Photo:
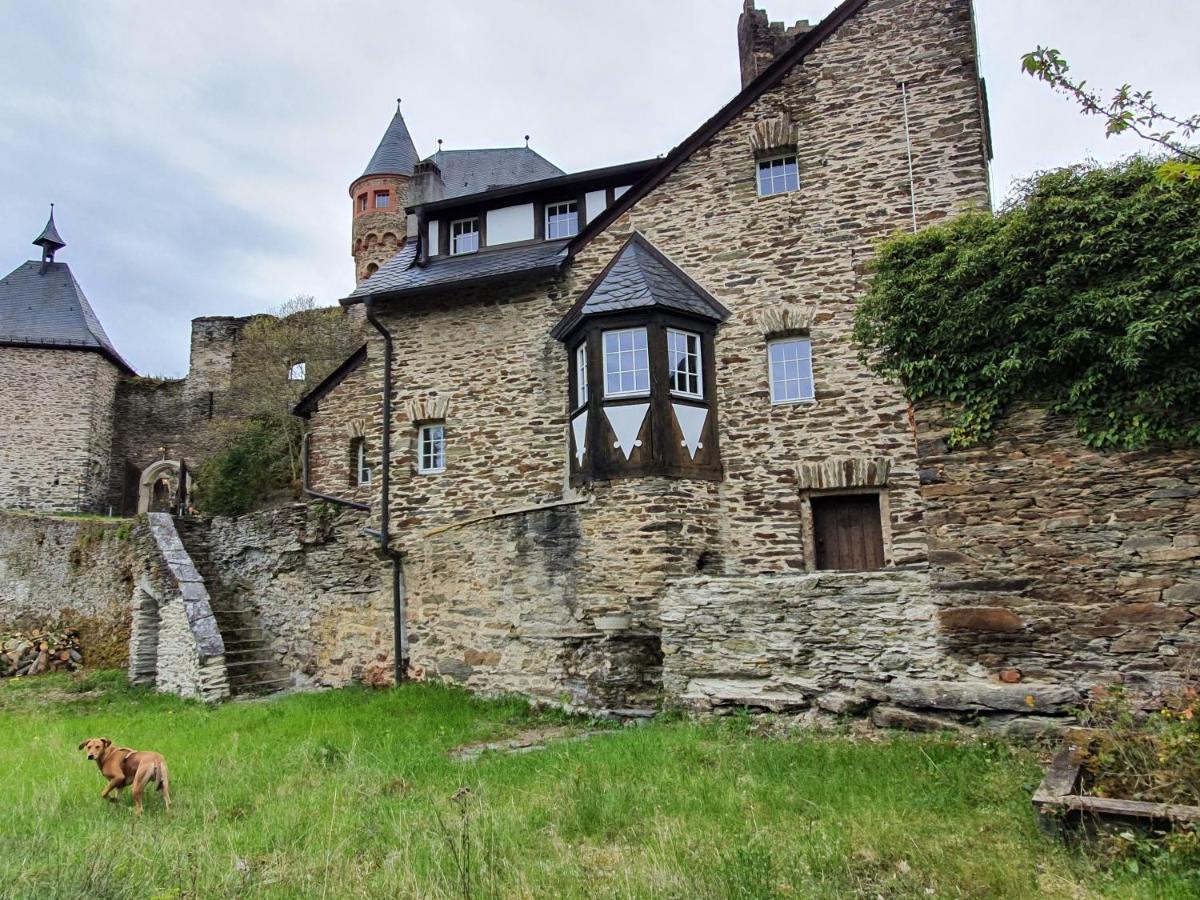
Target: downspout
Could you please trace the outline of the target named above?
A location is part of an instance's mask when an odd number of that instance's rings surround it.
[[[306,431],[302,436],[302,490],[308,496],[324,501],[362,511],[370,511],[369,505],[326,494],[313,490],[309,484],[309,454],[310,446],[309,442],[310,434]]]
[[[392,581],[395,683],[399,684],[408,677],[408,646],[406,622],[404,579],[401,554],[390,546],[390,459],[391,455],[393,336],[375,315],[372,297],[365,300],[366,319],[383,339],[383,382],[380,491],[381,495],[380,526],[379,531],[367,530],[377,540],[383,553],[392,560]]]

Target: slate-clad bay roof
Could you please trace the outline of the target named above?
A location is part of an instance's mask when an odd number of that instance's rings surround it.
[[[411,175],[419,157],[399,108],[399,101],[397,101],[397,109],[390,124],[361,177],[384,174],[397,175]]]
[[[641,235],[635,232],[585,291],[577,302],[552,332],[555,337],[565,337],[585,317],[652,307],[657,307],[722,322],[729,314],[728,310]]]
[[[423,266],[416,266],[417,242],[411,239],[401,250],[341,302],[348,305],[371,296],[393,296],[427,292],[452,286],[466,286],[476,283],[558,270],[563,263],[566,240],[543,242],[486,250],[458,256],[434,256]]]
[[[444,187],[444,197],[448,199],[498,188],[546,179],[565,174],[562,170],[528,147],[513,148],[452,150],[440,150],[428,158],[440,168]]]
[[[28,261],[0,280],[0,345],[10,345],[98,351],[128,374],[136,374],[116,351],[66,263]]]

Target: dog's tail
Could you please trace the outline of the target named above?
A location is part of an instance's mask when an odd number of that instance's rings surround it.
[[[170,810],[170,795],[168,769],[164,759],[156,763],[155,772],[155,776],[157,783],[157,789],[162,792],[165,808]]]

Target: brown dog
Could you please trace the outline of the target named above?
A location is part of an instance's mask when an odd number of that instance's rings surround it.
[[[132,794],[136,813],[141,814],[143,810],[143,792],[147,782],[155,782],[162,793],[166,811],[170,809],[168,770],[164,757],[158,753],[150,751],[137,751],[126,748],[114,747],[112,741],[106,738],[91,738],[80,743],[78,749],[86,750],[88,760],[95,760],[101,773],[109,780],[101,795],[102,799],[119,802],[118,797],[110,794],[132,784]]]

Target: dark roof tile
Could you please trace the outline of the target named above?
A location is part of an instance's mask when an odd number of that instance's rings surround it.
[[[414,166],[420,159],[400,110],[398,101],[397,109],[385,133],[361,177],[384,174],[397,175],[412,175]]]
[[[428,158],[440,168],[444,187],[444,198],[449,199],[498,188],[560,176],[566,173],[529,148],[513,148],[450,150],[440,150]]]

